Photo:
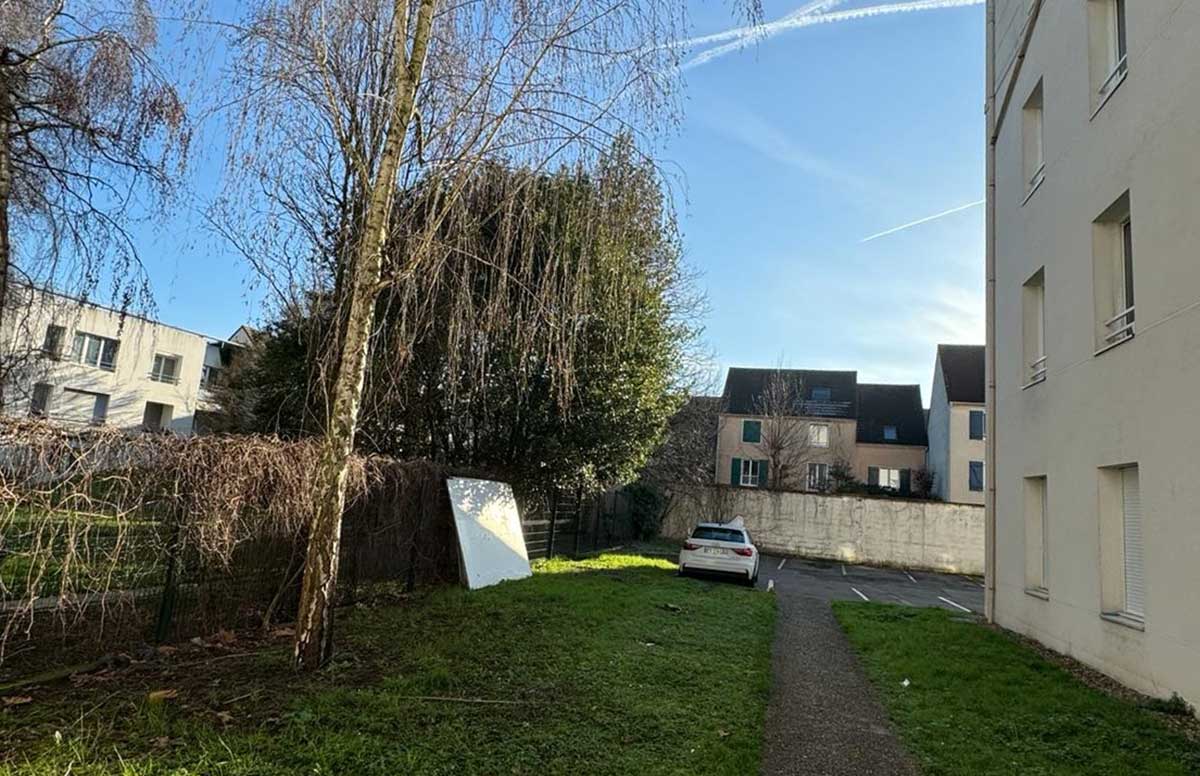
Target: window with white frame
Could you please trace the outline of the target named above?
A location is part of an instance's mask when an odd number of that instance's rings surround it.
[[[1096,349],[1103,350],[1132,338],[1135,332],[1135,249],[1130,195],[1127,191],[1095,221],[1093,228],[1094,270],[1094,287],[1096,314]]]
[[[84,332],[76,332],[73,340],[72,353],[72,359],[76,362],[111,371],[115,369],[119,342],[114,339]]]
[[[877,470],[871,470],[875,474],[874,481],[868,484],[874,484],[880,487],[900,491],[902,483],[902,470],[898,468],[879,467]]]
[[[1147,563],[1144,535],[1144,517],[1139,465],[1132,463],[1099,469],[1098,517],[1099,523],[1101,595],[1101,613],[1123,624],[1141,628],[1147,617],[1147,571],[1153,569]]]
[[[174,384],[178,383],[179,375],[180,358],[178,356],[162,354],[156,354],[154,360],[150,377],[153,381]]]
[[[1122,613],[1140,620],[1145,618],[1145,565],[1139,468],[1135,465],[1121,468],[1123,548],[1123,558],[1125,602]]]
[[[1023,380],[1026,385],[1038,382],[1045,378],[1047,371],[1047,362],[1045,332],[1045,269],[1041,268],[1025,282],[1022,292],[1023,316]]]
[[[1047,478],[1043,476],[1025,478],[1025,535],[1026,589],[1043,592],[1048,589],[1049,569],[1048,506]]]
[[[1124,80],[1128,73],[1128,21],[1126,11],[1127,0],[1088,0],[1090,76],[1093,88],[1093,103],[1098,110]]]
[[[810,446],[818,448],[828,448],[830,443],[830,427],[826,424],[810,424],[809,429],[809,440]]]
[[[810,463],[808,466],[808,490],[813,491],[824,491],[828,489],[829,481],[829,465],[826,463]]]
[[[1025,104],[1023,112],[1023,148],[1025,191],[1030,194],[1043,182],[1045,174],[1045,163],[1043,139],[1044,135],[1044,111],[1043,84],[1040,80]]]
[[[747,459],[741,459],[741,468],[740,485],[743,487],[758,487],[762,484],[761,477],[761,466],[759,461]]]

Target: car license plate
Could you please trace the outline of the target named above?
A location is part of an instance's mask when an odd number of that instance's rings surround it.
[[[721,555],[725,554],[725,550],[722,548],[706,547],[704,549],[704,553],[710,555]]]

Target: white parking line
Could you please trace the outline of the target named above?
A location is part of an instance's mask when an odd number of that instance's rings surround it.
[[[787,561],[787,558],[783,558],[780,562],[777,568],[777,570],[782,570],[782,569]]]
[[[768,592],[772,592],[774,588],[774,579],[769,579],[767,584],[766,591]]]
[[[905,571],[905,574],[912,583],[916,583],[916,580],[909,572]]]
[[[961,575],[965,579],[970,582],[982,588],[986,587],[983,583],[972,577],[965,575]]]
[[[841,572],[843,576],[847,575],[846,569],[844,564],[842,565],[841,566]]]
[[[855,593],[864,601],[871,601],[868,597],[856,588],[851,586],[851,590]]]
[[[971,613],[973,611],[947,598],[942,596],[937,596],[940,600],[956,608],[965,612]]]

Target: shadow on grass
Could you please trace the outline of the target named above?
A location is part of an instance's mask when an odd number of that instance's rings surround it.
[[[151,711],[145,708],[149,679],[128,693],[112,685],[52,707],[36,702],[16,711],[40,731],[0,769],[1,774],[59,773],[71,762],[74,772],[273,774],[305,772],[372,774],[671,773],[743,774],[757,769],[763,716],[769,689],[769,657],[774,618],[774,597],[740,587],[675,577],[672,562],[612,553],[583,561],[550,560],[537,563],[534,577],[481,590],[443,589],[398,606],[359,607],[338,619],[341,648],[331,665],[318,675],[297,677],[288,670],[286,651],[236,659],[237,669],[215,663],[211,674]],[[17,715],[0,722],[0,738],[19,720]],[[64,743],[53,743],[56,728]]]

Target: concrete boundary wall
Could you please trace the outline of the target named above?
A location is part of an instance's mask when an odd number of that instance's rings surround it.
[[[716,486],[675,492],[661,529],[665,538],[684,539],[697,522],[729,519],[741,515],[757,546],[763,551],[798,556],[917,569],[982,575],[984,571],[984,510],[982,506],[896,499],[790,493]]]

